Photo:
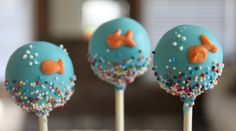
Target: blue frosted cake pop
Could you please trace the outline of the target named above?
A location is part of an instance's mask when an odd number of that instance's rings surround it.
[[[99,78],[105,81],[114,85],[118,88],[124,89],[128,84],[134,81],[136,77],[142,75],[148,68],[150,61],[150,57],[151,51],[149,38],[145,30],[142,25],[135,21],[129,18],[118,18],[103,24],[97,29],[93,35],[91,40],[89,43],[89,60],[92,69]]]
[[[71,60],[63,46],[59,47],[50,43],[46,42],[33,42],[17,49],[11,56],[8,62],[6,70],[6,80],[5,85],[7,90],[11,96],[13,96],[14,100],[22,109],[26,111],[35,112],[37,116],[45,115],[49,115],[49,112],[56,108],[64,105],[70,98],[74,91],[74,84],[75,78],[73,66]]]
[[[180,96],[182,100],[187,104],[185,105],[194,106],[194,99],[201,94],[213,89],[217,83],[222,73],[223,67],[223,54],[222,49],[219,43],[214,35],[210,32],[204,28],[192,25],[181,25],[172,29],[165,34],[161,39],[158,44],[154,53],[154,65],[153,69],[156,77],[162,88],[167,92],[173,95]]]

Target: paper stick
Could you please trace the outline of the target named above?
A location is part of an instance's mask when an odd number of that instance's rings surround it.
[[[192,131],[192,115],[193,107],[189,107],[188,104],[184,103],[183,111],[184,113],[184,122],[183,129],[184,127],[183,131]]]
[[[48,131],[48,123],[47,116],[45,115],[41,116],[39,116],[39,131]]]
[[[116,113],[115,118],[116,116],[115,121],[115,127],[116,131],[124,131],[124,89],[116,89],[115,92],[115,115]]]

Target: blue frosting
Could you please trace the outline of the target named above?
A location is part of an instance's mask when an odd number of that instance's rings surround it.
[[[11,56],[8,62],[6,70],[6,87],[9,93],[13,96],[16,103],[21,106],[23,110],[29,111],[36,112],[37,115],[47,115],[53,109],[59,106],[63,106],[73,93],[73,89],[75,77],[72,63],[65,49],[59,47],[51,43],[47,42],[33,42],[23,46],[17,49]],[[50,75],[45,75],[41,70],[41,65],[43,61],[48,60],[57,62],[60,58],[64,64],[64,74],[55,73]]]
[[[154,55],[154,67],[153,69],[157,78],[163,89],[164,89],[169,93],[180,96],[186,103],[193,105],[196,97],[202,93],[212,89],[217,84],[218,78],[221,74],[223,66],[223,54],[221,46],[214,35],[206,29],[198,26],[190,25],[179,25],[169,31],[162,37],[157,46]],[[191,64],[188,59],[188,51],[191,47],[202,44],[200,37],[201,35],[205,35],[211,43],[213,43],[217,48],[218,50],[215,54],[209,51],[207,55],[207,59],[201,64]]]
[[[89,55],[90,59],[89,61],[94,64],[91,64],[92,68],[99,77],[104,80],[117,86],[122,86],[122,87],[126,86],[125,82],[114,82],[118,80],[110,77],[108,78],[103,78],[105,77],[104,72],[109,70],[112,74],[116,74],[115,77],[121,77],[121,79],[126,76],[122,75],[118,75],[117,72],[115,73],[114,68],[118,65],[122,66],[121,67],[120,69],[124,71],[125,68],[136,68],[131,72],[136,72],[140,71],[140,73],[136,73],[134,74],[132,79],[134,79],[137,75],[141,75],[144,71],[142,67],[146,67],[149,63],[149,59],[151,52],[150,43],[148,35],[142,25],[135,21],[129,18],[118,18],[105,23],[100,26],[95,32],[92,37],[92,38],[89,43]],[[109,35],[114,34],[117,30],[121,30],[121,36],[124,36],[128,31],[132,31],[133,33],[133,40],[135,41],[136,45],[135,47],[131,47],[126,45],[116,49],[113,49],[109,47],[106,40]],[[130,69],[126,69],[126,71],[128,70]],[[142,60],[139,59],[144,59]],[[98,70],[100,69],[101,71]]]

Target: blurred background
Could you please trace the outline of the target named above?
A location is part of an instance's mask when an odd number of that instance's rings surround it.
[[[215,90],[207,94],[202,95],[198,98],[194,107],[194,114],[193,125],[194,131],[236,131],[236,90],[235,86],[236,70],[236,0],[0,0],[0,84],[0,131],[33,131],[38,130],[38,118],[32,113],[25,113],[13,103],[7,94],[3,85],[4,81],[4,73],[7,61],[15,49],[22,45],[32,41],[49,41],[58,44],[63,44],[68,50],[74,64],[78,80],[76,84],[76,92],[63,109],[57,109],[50,113],[49,122],[49,129],[53,130],[62,129],[114,129],[114,91],[112,86],[103,82],[96,77],[91,70],[87,59],[88,41],[95,29],[101,24],[107,21],[118,17],[127,16],[132,18],[142,23],[147,30],[150,36],[153,49],[162,35],[171,28],[179,24],[194,24],[203,26],[214,32],[224,49],[224,55],[225,69],[219,85]],[[170,95],[161,90],[154,78],[152,71],[150,69],[145,75],[139,78],[132,84],[128,88],[125,95],[126,129],[177,130],[182,130],[182,104],[178,98]]]

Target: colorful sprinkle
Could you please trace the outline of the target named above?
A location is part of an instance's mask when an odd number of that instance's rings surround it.
[[[43,83],[39,81],[31,82],[21,80],[18,83],[14,80],[11,84],[7,81],[5,81],[5,85],[10,94],[12,95],[18,105],[25,111],[32,112],[37,112],[35,113],[39,116],[44,115],[49,115],[49,112],[56,108],[57,107],[62,107],[69,99],[73,93],[74,92],[73,88],[64,88],[66,89],[65,93],[59,90],[59,88],[53,86],[51,86],[55,84],[50,85],[46,85]],[[69,81],[69,83],[65,86],[69,86],[74,84],[75,78],[73,75],[73,80]],[[54,94],[56,88],[56,93],[57,97],[54,97]],[[41,76],[39,79],[40,80]],[[51,83],[53,82],[48,82]],[[52,90],[47,90],[50,89]],[[29,91],[24,91],[27,90]]]
[[[133,57],[129,58],[131,59],[124,60],[124,63],[121,64],[115,63],[112,64],[112,68],[108,69],[107,68],[107,67],[111,67],[110,63],[112,63],[112,62],[104,60],[99,62],[99,60],[95,57],[88,56],[90,57],[88,57],[90,64],[91,62],[91,67],[92,69],[99,78],[120,88],[126,88],[127,84],[129,84],[133,82],[136,77],[142,75],[148,68],[149,63],[151,62],[151,58],[146,58],[140,57],[136,59]],[[135,66],[129,65],[131,66],[126,66],[131,62],[135,60],[144,62],[144,64]],[[106,67],[106,68],[103,68],[103,66]]]
[[[210,67],[211,69],[210,71],[206,71],[200,74],[200,75],[192,73],[192,67],[188,67],[188,72],[179,71],[177,77],[173,75],[169,71],[165,74],[161,75],[160,76],[156,70],[157,68],[159,68],[154,66],[154,75],[157,76],[157,79],[162,89],[163,89],[168,93],[172,94],[173,95],[179,96],[184,100],[188,99],[189,100],[193,102],[189,105],[192,106],[194,105],[194,100],[195,100],[197,96],[210,90],[212,90],[219,80],[219,78],[222,74],[224,64],[216,63]],[[195,67],[195,70],[198,70],[203,68],[200,65],[199,67]],[[212,82],[208,83],[204,82],[207,80],[209,80]],[[191,81],[193,81],[197,84],[192,84]],[[175,68],[173,67],[173,70],[177,69]],[[168,66],[167,64],[166,67]]]

